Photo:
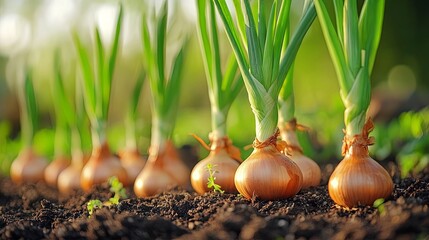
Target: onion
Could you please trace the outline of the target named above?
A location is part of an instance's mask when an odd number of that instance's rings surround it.
[[[58,179],[58,177],[63,170],[67,168],[70,164],[70,159],[66,157],[62,156],[58,156],[60,157],[55,158],[46,168],[44,172],[44,178],[47,184],[53,187],[57,187]]]
[[[179,157],[179,156],[174,146],[171,141],[166,141],[163,146],[155,147],[150,147],[148,160],[145,166],[136,179],[134,185],[134,192],[139,197],[148,197],[164,191],[174,186],[178,185],[186,188],[189,184],[189,177],[190,173],[189,170]]]
[[[391,177],[384,168],[369,156],[368,151],[368,145],[373,144],[374,138],[368,138],[369,132],[374,128],[370,119],[365,125],[361,135],[356,135],[351,138],[346,135],[344,140],[343,149],[344,158],[336,168],[330,178],[328,185],[329,194],[334,201],[339,205],[347,207],[354,207],[360,205],[372,205],[375,200],[381,198],[387,199],[393,191],[393,183]]]
[[[134,182],[138,175],[142,170],[146,162],[146,159],[142,157],[138,150],[136,149],[126,149],[124,150],[119,152],[119,157],[121,161],[122,166],[124,167],[127,172],[128,178],[128,183],[134,183]]]
[[[232,145],[231,141],[226,137],[214,140],[212,140],[211,151],[208,157],[198,162],[194,167],[191,173],[191,183],[193,188],[197,193],[202,194],[213,190],[207,187],[209,175],[207,168],[207,164],[212,164],[215,172],[215,180],[216,184],[220,185],[222,190],[228,193],[238,193],[234,183],[234,179],[235,173],[241,161],[238,149]]]
[[[58,188],[61,193],[67,194],[72,193],[72,192],[81,188],[81,174],[83,166],[88,160],[89,159],[89,155],[84,155],[80,153],[78,154],[74,154],[72,158],[72,163],[58,175]]]
[[[302,173],[303,177],[302,190],[311,186],[316,186],[320,184],[321,178],[321,172],[320,168],[316,162],[304,155],[303,156],[303,151],[300,145],[296,135],[296,129],[305,129],[305,127],[301,125],[297,124],[296,120],[294,117],[292,120],[279,125],[282,139],[286,142],[285,147],[283,151],[290,156],[291,159],[297,164],[300,169]]]
[[[17,158],[12,163],[10,172],[12,181],[16,183],[35,183],[39,181],[44,181],[44,171],[48,164],[45,158],[36,155],[31,147],[29,147],[21,150]]]
[[[125,187],[128,183],[128,178],[126,170],[122,166],[118,158],[111,154],[107,143],[103,143],[100,147],[95,147],[90,158],[83,168],[81,175],[81,186],[84,191],[89,191],[93,185],[100,184],[107,182],[108,179],[113,176],[116,176],[119,180]]]
[[[254,150],[251,154],[238,168],[235,175],[235,185],[237,189],[242,195],[248,199],[254,199],[255,197],[264,200],[272,200],[288,198],[295,195],[301,189],[303,177],[298,165],[285,155],[280,152],[276,147],[276,140],[278,135],[278,130],[277,133],[272,136],[261,144],[256,138],[254,145]]]

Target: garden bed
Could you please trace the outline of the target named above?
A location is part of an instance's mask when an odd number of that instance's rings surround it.
[[[202,196],[190,191],[177,188],[150,198],[139,199],[135,197],[131,188],[128,189],[129,199],[121,200],[118,206],[99,209],[89,218],[86,203],[92,199],[108,200],[112,195],[107,184],[93,188],[90,193],[77,192],[69,197],[61,195],[55,190],[42,183],[17,186],[7,178],[0,178],[0,239],[80,239],[84,238],[95,239],[169,239],[173,238],[190,239],[285,239],[309,238],[322,239],[423,239],[429,236],[429,180],[428,169],[415,178],[400,179],[393,164],[387,167],[394,176],[395,189],[391,197],[383,204],[384,210],[368,206],[351,209],[342,208],[334,204],[327,192],[327,177],[323,179],[321,186],[303,190],[294,197],[286,200],[274,201],[247,200],[238,195],[209,193]],[[323,168],[324,176],[329,176],[334,166],[328,165]]]

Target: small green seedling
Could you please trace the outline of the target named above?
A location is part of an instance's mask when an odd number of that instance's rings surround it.
[[[375,200],[373,204],[373,207],[377,208],[378,212],[382,215],[385,214],[385,210],[384,205],[385,200],[384,198],[380,198],[376,200]]]
[[[214,170],[213,168],[217,166],[210,163],[206,165],[206,168],[209,174],[207,185],[208,188],[213,188],[214,192],[218,192],[222,194],[225,192],[222,190],[220,185],[215,183],[216,177],[213,175],[219,171]]]
[[[87,208],[89,215],[90,218],[95,210],[96,209],[100,208],[104,205],[103,204],[100,200],[96,199],[94,200],[90,200],[87,204]]]
[[[123,186],[123,185],[116,176],[112,176],[114,177],[110,177],[108,181],[110,186],[110,190],[113,194],[114,192],[114,197],[109,199],[108,203],[111,203],[108,205],[117,205],[119,202],[120,198],[127,198],[126,190]]]
[[[110,198],[108,201],[104,202],[104,203],[97,199],[93,200],[90,200],[87,204],[87,208],[90,218],[96,208],[97,209],[106,206],[118,205],[121,198],[127,198],[126,190],[123,186],[123,185],[116,176],[115,176],[108,178],[108,182],[110,186],[110,192],[114,193],[114,197]]]

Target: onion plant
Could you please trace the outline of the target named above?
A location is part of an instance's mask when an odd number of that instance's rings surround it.
[[[393,188],[392,179],[384,168],[370,157],[368,153],[368,146],[374,143],[373,137],[368,137],[373,128],[372,120],[367,118],[366,114],[370,101],[371,90],[370,77],[372,71],[381,34],[385,1],[366,0],[359,14],[356,0],[334,0],[336,28],[332,23],[327,9],[323,0],[315,0],[319,20],[336,72],[339,81],[341,97],[345,107],[344,121],[345,125],[342,153],[345,157],[336,168],[330,178],[328,186],[330,196],[339,205],[350,207],[361,205],[371,205],[376,199],[389,197]]]
[[[303,150],[297,138],[296,131],[306,129],[302,125],[298,124],[295,115],[294,86],[293,79],[294,81],[293,72],[293,65],[292,65],[281,88],[278,101],[279,107],[279,116],[278,125],[280,132],[281,138],[286,142],[285,147],[285,151],[290,157],[299,167],[303,175],[303,181],[302,188],[306,188],[312,186],[316,186],[320,184],[321,176],[321,171],[317,163],[303,154]],[[285,35],[285,43],[289,42],[289,28],[288,28]],[[305,1],[304,6],[304,12],[305,12],[311,1]]]
[[[197,0],[198,20],[198,33],[208,86],[211,109],[211,113],[212,131],[209,136],[210,142],[210,147],[200,140],[210,152],[209,156],[198,163],[193,169],[191,175],[191,182],[194,190],[201,194],[210,191],[208,180],[216,178],[216,184],[227,192],[237,192],[234,183],[234,176],[241,160],[239,149],[233,146],[231,140],[228,138],[226,125],[228,112],[234,100],[242,88],[243,83],[238,74],[238,65],[233,55],[231,55],[224,70],[224,74],[222,74],[222,65],[214,3],[206,0]],[[216,171],[208,171],[209,165],[216,169]]]
[[[36,154],[33,148],[33,143],[35,132],[38,127],[38,111],[32,77],[31,69],[26,68],[24,72],[24,78],[18,83],[18,98],[20,106],[21,136],[22,134],[23,145],[18,157],[14,160],[11,166],[10,173],[11,179],[16,183],[22,183],[44,181],[44,170],[48,164],[46,159]]]
[[[58,171],[60,167],[53,168],[49,174],[55,176],[56,172],[58,172],[56,185],[61,193],[70,193],[74,190],[80,189],[80,178],[82,169],[85,161],[85,157],[83,151],[83,147],[84,143],[83,138],[83,133],[87,125],[87,119],[84,112],[82,89],[79,81],[74,81],[75,93],[74,102],[72,101],[65,88],[64,84],[68,79],[63,76],[60,56],[58,51],[55,58],[53,90],[54,104],[57,115],[61,115],[56,119],[61,119],[61,121],[68,132],[66,142],[69,142],[64,151],[70,156],[71,160],[68,165],[62,171]],[[47,174],[48,168],[45,171],[45,179]]]
[[[74,124],[69,124],[69,122],[75,120],[71,110],[70,103],[67,98],[63,82],[60,63],[61,63],[61,57],[59,51],[56,51],[54,58],[54,78],[52,78],[51,88],[52,102],[54,107],[55,123],[55,128],[54,157],[52,161],[45,170],[44,175],[46,183],[54,187],[57,187],[57,182],[59,174],[70,164],[71,156],[71,127]]]
[[[143,73],[137,80],[134,86],[133,92],[130,99],[130,104],[128,108],[126,117],[125,118],[125,134],[126,140],[125,147],[119,154],[122,164],[127,171],[129,183],[133,183],[138,175],[144,167],[146,161],[140,153],[137,146],[136,125],[137,120],[138,116],[138,106],[139,100],[144,82],[146,74]]]
[[[254,150],[251,154],[238,168],[235,175],[235,184],[239,192],[247,198],[274,199],[286,198],[295,195],[302,187],[302,174],[297,165],[288,157],[280,152],[277,145],[277,138],[279,133],[277,128],[278,118],[278,111],[277,107],[279,93],[287,74],[291,67],[303,39],[316,16],[314,5],[310,3],[298,24],[284,54],[281,54],[286,32],[289,26],[291,0],[269,2],[271,6],[262,0],[258,1],[257,13],[253,13],[250,1],[244,1],[234,0],[237,28],[234,22],[229,9],[225,0],[214,0],[218,11],[225,27],[226,32],[239,66],[249,98],[250,104],[256,120],[256,138],[253,145]]]
[[[166,48],[167,18],[168,2],[163,4],[159,13],[155,18],[153,32],[149,32],[149,22],[148,16],[142,16],[142,33],[143,55],[144,64],[148,74],[152,97],[151,107],[152,111],[152,132],[148,159],[144,168],[136,179],[134,186],[134,191],[138,197],[143,197],[150,196],[163,191],[172,186],[176,185],[185,186],[189,184],[189,179],[190,171],[179,157],[176,149],[171,140],[171,136],[173,132],[174,128],[180,91],[182,66],[184,61],[185,42],[181,43],[180,49],[173,59],[170,74],[166,74]]]
[[[90,52],[88,47],[83,44],[79,36],[75,33],[73,37],[77,52],[82,75],[85,109],[90,121],[92,136],[93,150],[90,158],[82,170],[81,179],[81,185],[84,190],[88,191],[94,184],[101,184],[106,181],[112,176],[116,176],[122,182],[126,185],[128,182],[126,170],[122,166],[118,158],[113,155],[109,148],[106,135],[108,114],[112,82],[114,73],[120,37],[123,14],[123,9],[121,5],[119,12],[114,32],[113,42],[108,52],[102,42],[98,27],[95,28],[95,51],[94,56],[95,60],[93,65],[90,60]]]

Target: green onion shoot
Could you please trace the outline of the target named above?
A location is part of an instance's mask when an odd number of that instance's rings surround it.
[[[133,92],[131,96],[130,103],[127,113],[125,121],[126,147],[123,150],[119,152],[120,159],[122,164],[126,170],[128,175],[128,182],[133,183],[138,175],[141,171],[145,165],[146,161],[140,153],[137,146],[136,125],[137,120],[138,116],[138,105],[144,82],[146,74],[142,74],[137,80],[134,86]]]
[[[33,148],[34,135],[38,127],[38,111],[31,70],[25,67],[24,74],[24,78],[18,83],[18,97],[20,108],[21,131],[23,142],[23,146],[18,156],[13,162],[11,166],[10,173],[11,179],[16,183],[33,183],[45,180],[44,179],[44,170],[48,164],[46,159],[36,154]]]
[[[121,5],[115,27],[113,42],[109,51],[106,51],[106,47],[103,45],[98,27],[95,28],[95,62],[91,65],[89,48],[83,44],[79,36],[75,33],[73,37],[79,60],[82,77],[82,81],[85,109],[91,124],[91,131],[93,147],[92,153],[90,158],[83,168],[81,176],[81,187],[87,192],[93,185],[100,184],[107,181],[110,176],[117,176],[120,181],[126,185],[128,184],[128,179],[126,171],[122,166],[119,159],[112,154],[109,148],[106,135],[107,127],[107,122],[112,82],[115,68],[123,17],[123,9]]]
[[[303,178],[302,188],[307,188],[311,186],[316,186],[320,184],[321,176],[321,171],[319,165],[311,159],[303,154],[303,150],[297,138],[296,131],[306,129],[302,125],[298,124],[295,115],[294,87],[293,82],[293,64],[287,75],[280,92],[278,101],[279,107],[279,116],[278,125],[280,132],[281,139],[286,142],[284,152],[288,154],[292,160],[296,163],[302,172]],[[285,43],[289,42],[289,29],[288,27],[285,37]],[[305,1],[304,8],[304,12],[309,5],[311,1]]]
[[[152,97],[152,133],[148,159],[144,168],[137,177],[134,186],[134,192],[139,197],[145,197],[154,195],[176,185],[183,186],[189,185],[189,179],[190,171],[180,158],[176,149],[171,139],[176,119],[181,82],[181,74],[184,60],[185,42],[179,43],[181,47],[173,59],[170,73],[166,74],[166,50],[167,16],[168,4],[164,3],[159,14],[155,18],[153,32],[149,32],[149,24],[147,16],[142,16],[142,31],[143,53],[144,66],[148,74]]]
[[[352,207],[359,205],[372,205],[376,199],[389,197],[393,189],[392,179],[384,168],[370,157],[368,151],[368,146],[374,144],[374,137],[368,137],[374,126],[371,120],[366,115],[369,106],[371,95],[371,88],[370,77],[373,67],[381,35],[385,2],[384,0],[366,0],[359,14],[357,0],[333,0],[335,12],[336,28],[332,23],[327,9],[323,0],[314,0],[319,20],[336,72],[339,81],[341,97],[345,107],[344,119],[345,125],[342,153],[344,158],[331,175],[328,185],[329,194],[334,201],[341,206]]]
[[[211,1],[201,0],[197,0],[198,20],[198,32],[206,75],[208,86],[211,109],[211,113],[212,131],[209,136],[211,146],[203,145],[210,150],[209,156],[197,163],[191,173],[191,182],[195,191],[201,194],[211,191],[207,182],[212,172],[207,171],[208,166],[216,166],[216,184],[220,186],[225,191],[231,193],[237,192],[234,182],[234,175],[241,161],[240,153],[239,149],[232,145],[232,141],[228,138],[226,125],[228,112],[234,100],[242,88],[243,83],[238,72],[238,65],[232,53],[222,75],[222,63],[218,35],[214,3]]]
[[[272,1],[268,2],[260,0],[256,9],[252,8],[250,1],[244,1],[234,0],[237,28],[225,0],[214,0],[239,66],[248,95],[250,104],[256,120],[256,138],[253,145],[254,150],[251,154],[238,168],[235,175],[235,184],[239,192],[248,199],[256,198],[269,200],[286,198],[293,196],[302,188],[302,174],[298,166],[288,157],[280,152],[277,145],[278,129],[278,99],[279,93],[287,74],[291,67],[303,39],[316,16],[314,5],[311,3],[300,20],[284,54],[281,54],[286,32],[289,25],[291,1]]]
[[[74,116],[72,114],[70,102],[68,101],[64,87],[61,70],[61,57],[58,49],[55,54],[54,59],[54,77],[51,84],[51,93],[55,116],[55,129],[54,156],[52,161],[45,170],[44,175],[46,183],[53,187],[57,187],[58,179],[59,174],[70,165],[71,159],[71,126],[74,126],[68,123],[74,120]]]

